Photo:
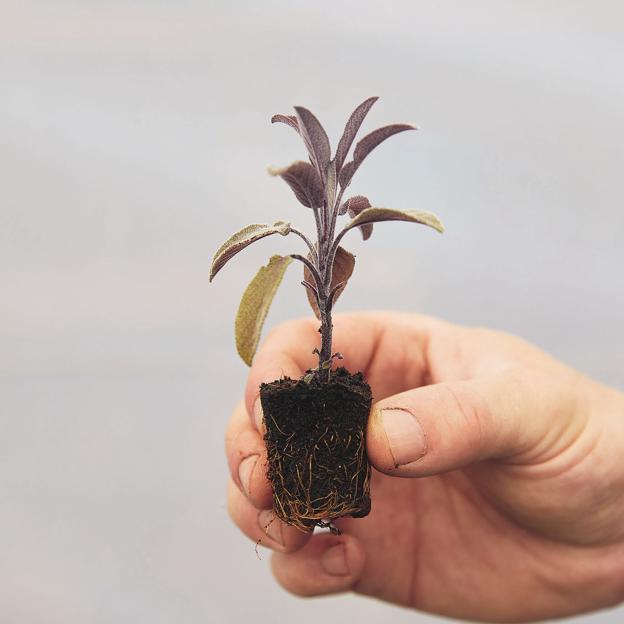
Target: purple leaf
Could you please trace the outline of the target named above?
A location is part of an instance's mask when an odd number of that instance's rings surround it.
[[[296,106],[296,110],[300,133],[304,141],[312,163],[316,166],[322,181],[324,184],[328,165],[331,157],[331,150],[329,140],[325,131],[316,117],[307,108]]]
[[[283,221],[277,221],[273,225],[263,224],[252,224],[243,228],[230,237],[226,242],[222,244],[216,252],[213,258],[209,279],[210,282],[226,263],[234,256],[252,243],[267,236],[278,233],[286,237],[290,232],[290,224]]]
[[[345,207],[350,217],[355,218],[364,210],[371,207],[370,201],[365,196],[354,196],[345,202]],[[372,223],[367,223],[359,227],[362,234],[363,240],[368,240],[372,234],[373,228]]]
[[[356,165],[354,161],[350,161],[342,167],[339,176],[339,183],[342,188],[346,188],[349,184],[356,170]]]
[[[341,294],[353,272],[355,263],[355,256],[342,247],[338,247],[335,256],[332,272],[332,278],[330,287],[330,291],[337,287],[333,300],[334,303]],[[320,314],[315,294],[308,289],[306,291],[310,305],[317,318],[320,319]],[[304,280],[308,282],[313,282],[313,278],[311,273],[307,267],[304,267]]]
[[[295,116],[288,115],[276,114],[271,119],[271,123],[281,122],[289,126],[298,132],[299,132],[299,127],[297,119]]]
[[[360,214],[364,209],[372,207],[369,201],[366,197],[358,195],[353,197],[349,199],[345,202],[345,211],[348,211],[352,218]]]
[[[410,124],[394,124],[376,129],[367,135],[357,143],[354,153],[354,161],[359,165],[373,149],[388,138],[398,133],[409,130],[416,130],[416,127]]]
[[[323,187],[318,172],[310,163],[302,161],[298,161],[284,168],[268,168],[270,175],[281,177],[290,187],[293,191],[297,199],[305,206],[311,208],[319,207],[323,205],[324,193]]]
[[[348,186],[355,172],[364,160],[373,149],[388,138],[398,133],[409,130],[416,130],[416,127],[410,124],[395,124],[379,128],[370,133],[360,140],[355,147],[353,160],[348,163],[344,166],[340,176],[340,184],[344,189]]]
[[[336,151],[335,159],[337,171],[339,172],[347,156],[351,146],[363,121],[373,104],[377,101],[378,97],[371,97],[360,104],[353,112],[349,118],[346,125]]]

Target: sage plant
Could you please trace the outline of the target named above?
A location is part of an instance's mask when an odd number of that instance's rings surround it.
[[[210,281],[233,256],[253,242],[272,234],[297,235],[307,246],[307,255],[295,253],[284,256],[273,256],[268,265],[259,270],[242,297],[236,320],[236,339],[238,351],[245,362],[250,366],[257,347],[261,331],[268,309],[287,267],[293,259],[303,263],[304,275],[302,285],[306,288],[310,304],[320,323],[321,345],[313,350],[318,356],[318,366],[312,374],[318,375],[321,381],[328,381],[333,359],[342,355],[332,353],[332,309],[354,270],[355,257],[340,244],[344,236],[352,229],[359,228],[364,240],[370,239],[374,223],[384,221],[403,221],[423,224],[442,232],[443,226],[435,215],[423,211],[373,207],[366,197],[357,195],[343,201],[343,197],[360,165],[375,147],[393,135],[416,128],[409,124],[393,124],[376,129],[357,142],[351,160],[346,160],[364,118],[378,98],[372,97],[362,102],[349,117],[333,158],[328,137],[320,122],[307,108],[294,106],[295,115],[274,115],[270,121],[286,124],[299,134],[305,145],[310,161],[298,161],[284,168],[268,170],[272,175],[281,177],[289,186],[300,203],[313,212],[316,229],[313,239],[286,221],[278,221],[272,224],[252,224],[235,233],[215,253],[210,274]],[[337,231],[339,217],[346,214],[351,219]]]

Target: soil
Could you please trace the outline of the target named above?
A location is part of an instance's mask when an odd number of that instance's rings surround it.
[[[266,429],[265,439],[268,452],[268,476],[273,488],[273,506],[276,517],[307,532],[317,526],[334,528],[331,521],[343,516],[364,517],[370,512],[370,465],[367,458],[365,435],[372,397],[370,388],[360,373],[352,374],[342,367],[332,371],[329,382],[324,383],[311,375],[295,380],[287,377],[261,386],[260,393]]]

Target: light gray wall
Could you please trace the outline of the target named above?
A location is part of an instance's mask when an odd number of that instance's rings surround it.
[[[206,275],[213,250],[228,234],[246,223],[283,217],[309,227],[310,213],[296,204],[284,184],[267,176],[264,168],[304,156],[293,132],[268,124],[271,115],[301,103],[313,109],[335,137],[351,108],[369,94],[381,95],[366,127],[397,121],[416,121],[421,132],[398,136],[369,158],[353,188],[389,206],[426,208],[439,214],[449,228],[444,237],[391,224],[378,227],[369,244],[352,239],[359,266],[338,309],[389,308],[424,311],[461,323],[495,326],[522,335],[589,374],[624,389],[623,313],[624,309],[622,166],[624,151],[624,10],[619,2],[496,1],[316,2],[4,1],[0,3],[0,467],[0,620],[9,624],[320,622],[431,622],[435,620],[353,596],[302,602],[281,592],[249,543],[228,523],[223,494],[226,478],[222,439],[230,408],[239,399],[246,373],[233,348],[232,320],[243,285],[272,252],[288,249],[284,241],[265,241],[235,260],[209,288]],[[294,271],[276,301],[268,322],[309,313]],[[624,610],[574,620],[582,623],[622,621]]]

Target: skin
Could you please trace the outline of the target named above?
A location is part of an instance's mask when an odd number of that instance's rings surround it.
[[[434,614],[481,621],[507,622],[540,620],[614,606],[624,599],[624,395],[590,380],[522,340],[500,332],[456,326],[430,317],[386,312],[373,312],[335,316],[334,350],[344,353],[343,365],[353,372],[362,371],[370,384],[375,398],[367,431],[367,452],[373,468],[371,514],[363,519],[342,518],[335,522],[344,534],[306,534],[272,517],[270,487],[265,475],[266,453],[262,437],[262,415],[257,400],[259,384],[285,375],[297,378],[315,363],[311,350],[318,342],[318,322],[307,319],[285,323],[271,332],[253,361],[243,400],[234,410],[226,436],[226,452],[231,473],[227,504],[232,519],[250,539],[274,550],[271,569],[280,585],[297,595],[310,596],[352,591]],[[422,435],[393,435],[382,408],[398,408]]]

